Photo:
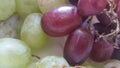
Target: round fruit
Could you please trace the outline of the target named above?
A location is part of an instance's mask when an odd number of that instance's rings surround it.
[[[43,46],[44,46],[48,39],[48,37],[43,31],[40,25],[40,23],[41,17],[39,13],[32,13],[34,14],[30,14],[29,17],[28,15],[23,24],[23,26],[21,30],[21,39],[28,44],[32,51],[33,52],[37,51],[38,50]]]
[[[16,0],[16,8],[19,15],[23,18],[24,18],[28,15],[32,13],[39,12],[39,8],[38,5],[37,0]]]
[[[44,13],[50,9],[56,6],[61,6],[59,5],[67,4],[67,1],[65,0],[38,0],[38,2],[39,8],[42,13]]]
[[[56,37],[64,36],[70,33],[75,29],[79,27],[81,23],[81,17],[78,15],[76,6],[70,5],[66,5],[62,6],[56,7],[46,12],[43,16],[41,21],[43,30],[44,30],[44,33],[45,31],[48,35]]]
[[[28,66],[31,61],[31,53],[29,48],[27,47],[25,43],[19,40],[11,38],[4,38],[0,39],[0,68],[27,68]]]
[[[63,57],[52,56],[48,56],[44,58],[36,63],[34,68],[65,68],[63,67],[68,68],[69,68],[69,64],[67,62]]]
[[[0,0],[0,21],[8,19],[15,11],[16,6],[15,1],[16,0]]]

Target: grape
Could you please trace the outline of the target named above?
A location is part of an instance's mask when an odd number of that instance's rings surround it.
[[[69,64],[75,66],[73,65],[77,65],[81,64],[88,58],[92,48],[93,42],[93,38],[91,34],[91,32],[90,34],[87,30],[79,28],[80,29],[75,30],[74,32],[70,34],[66,42],[64,49],[64,56],[66,60],[67,60]]]
[[[8,19],[15,11],[16,6],[15,1],[16,0],[0,0],[0,21]]]
[[[104,10],[107,4],[107,0],[79,0],[78,3],[78,10],[80,15],[84,16],[88,16],[97,14],[103,10],[103,8]]]
[[[104,34],[102,33],[106,34],[111,33],[111,31],[116,29],[117,24],[116,23],[112,23],[108,25],[105,25],[101,23],[98,23],[94,24],[95,31],[96,30],[97,30],[99,34]]]
[[[1,38],[0,41],[0,68],[27,68],[31,61],[31,54],[30,50],[26,45],[25,43],[19,40],[10,38]]]
[[[93,45],[93,47],[90,58],[95,61],[100,62],[102,62],[109,59],[112,55],[113,49],[113,43],[112,42],[110,43],[106,38],[102,37],[103,38],[99,38],[96,40],[95,41]]]
[[[63,57],[52,56],[48,56],[39,61],[35,64],[34,68],[69,68],[69,64],[67,62]]]
[[[67,4],[67,1],[65,0],[38,0],[38,2],[39,8],[42,13],[44,13],[50,9],[56,6],[61,6],[59,5]]]
[[[116,12],[118,15],[119,21],[120,19],[120,6],[119,8],[120,4],[120,1],[119,1],[117,6],[119,7],[116,8]]]
[[[75,29],[79,27],[81,23],[81,19],[79,15],[77,14],[77,10],[76,6],[70,5],[64,5],[66,6],[62,6],[56,7],[50,10],[44,14],[41,21],[42,23],[42,27],[45,33],[46,32],[48,35],[56,37],[64,36],[68,34],[74,30]]]
[[[29,45],[32,51],[33,52],[37,52],[41,47],[45,45],[48,39],[48,37],[43,31],[40,25],[40,23],[41,17],[39,13],[32,13],[34,14],[30,14],[29,17],[28,15],[24,22],[23,26],[21,30],[21,39]]]
[[[114,49],[113,53],[111,57],[112,59],[116,59],[120,60],[120,35],[118,35],[117,38],[119,38],[117,42],[118,44],[118,48],[114,48]]]
[[[69,0],[71,4],[76,5],[77,5],[77,4],[79,0]]]
[[[101,24],[102,23],[104,25],[110,25],[111,24],[111,20],[110,19],[106,14],[107,13],[103,13],[96,15],[97,17]]]
[[[24,18],[28,15],[32,13],[36,13],[39,12],[39,8],[38,5],[37,0],[16,0],[16,8],[19,15],[23,18]]]

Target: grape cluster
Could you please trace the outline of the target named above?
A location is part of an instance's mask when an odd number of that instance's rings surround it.
[[[120,40],[116,37],[119,35],[119,31],[120,25],[119,27],[120,13],[120,0],[68,0],[72,3],[59,6],[57,6],[45,12],[42,17],[41,21],[41,25],[43,29],[44,32],[50,36],[55,37],[59,37],[68,35],[64,48],[64,57],[68,62],[69,64],[73,66],[78,65],[84,63],[87,58],[89,57],[93,60],[97,62],[102,62],[107,60],[111,58],[120,59],[120,54],[120,50],[118,46],[119,45],[117,41]],[[93,18],[96,17],[97,19],[97,21],[95,22],[91,21],[95,19]],[[118,48],[116,52],[116,50],[114,47]],[[115,56],[119,56],[119,57],[117,57]]]

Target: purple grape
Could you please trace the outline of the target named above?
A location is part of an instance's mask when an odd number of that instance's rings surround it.
[[[74,5],[77,5],[78,1],[79,0],[69,0],[70,3]]]
[[[85,29],[80,28],[76,30],[70,34],[66,42],[64,49],[64,56],[66,60],[67,60],[70,65],[72,65],[72,66],[81,64],[88,58],[92,48],[93,44],[93,38],[90,32],[89,32]]]
[[[111,24],[111,20],[110,19],[105,13],[101,13],[101,14],[96,15],[98,19],[100,22],[101,23],[104,25],[108,25]]]
[[[81,18],[78,14],[77,9],[77,7],[72,5],[66,5],[62,6],[56,7],[50,10],[43,15],[41,22],[42,27],[45,33],[46,33],[51,36],[57,37],[64,36],[70,33],[74,30],[80,26],[81,22]]]
[[[105,38],[99,38],[96,40],[95,41],[93,45],[93,47],[90,57],[91,59],[97,62],[102,62],[108,60],[112,55],[114,47],[113,49],[113,43],[111,43]]]
[[[107,0],[79,0],[78,3],[77,7],[78,7],[79,14],[83,16],[86,16],[95,15],[102,11],[104,10],[102,9],[105,9],[107,4]]]

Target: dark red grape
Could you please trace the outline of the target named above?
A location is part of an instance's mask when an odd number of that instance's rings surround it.
[[[111,58],[113,59],[117,59],[120,60],[120,35],[117,36],[118,40],[117,42],[118,44],[118,48],[114,48],[114,50]]]
[[[95,39],[95,43],[94,41],[93,47],[90,58],[95,61],[100,62],[102,62],[109,59],[112,55],[113,51],[114,47],[113,49],[113,44],[109,42],[106,38],[100,38],[96,40]]]
[[[116,12],[118,15],[119,21],[120,19],[120,2],[119,0],[117,7],[116,8]]]
[[[79,0],[69,0],[71,4],[76,5],[77,5],[78,1]]]
[[[106,26],[100,23],[96,23],[95,25],[94,23],[94,27],[96,31],[100,34],[105,33]]]
[[[80,28],[76,30],[70,34],[66,42],[64,49],[64,56],[66,60],[67,60],[70,65],[72,65],[72,66],[81,64],[88,58],[92,48],[93,44],[93,38],[90,32],[89,32],[85,29]]]
[[[76,6],[70,5],[65,5],[63,6],[55,7],[44,14],[41,21],[42,29],[43,27],[44,33],[45,31],[48,35],[57,37],[66,35],[73,31],[75,29],[79,27],[81,23],[81,17],[78,15]]]
[[[111,31],[116,29],[117,24],[116,23],[112,23],[108,25],[104,25],[101,23],[98,23],[94,24],[94,27],[96,31],[98,31],[99,34],[104,34],[102,33],[106,34],[111,33]]]
[[[109,25],[111,22],[110,18],[104,13],[99,13],[101,14],[96,15],[97,18],[100,22],[101,23],[104,25]]]
[[[79,0],[78,3],[77,7],[78,7],[79,14],[85,16],[95,15],[102,11],[102,10],[106,8],[107,2],[107,0]]]

